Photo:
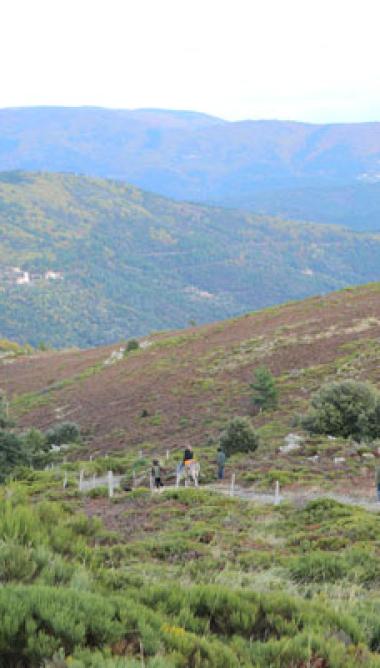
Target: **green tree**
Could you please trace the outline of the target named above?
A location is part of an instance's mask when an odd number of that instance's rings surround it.
[[[134,339],[127,340],[125,352],[127,353],[132,351],[135,350],[139,349],[140,346],[138,340]]]
[[[67,421],[56,425],[47,431],[45,436],[48,443],[51,444],[59,445],[72,443],[76,443],[80,441],[80,427],[76,423]]]
[[[239,452],[253,452],[259,447],[259,438],[248,419],[243,417],[234,417],[227,425],[220,438],[220,444],[227,456]]]
[[[18,466],[24,466],[29,464],[27,453],[23,443],[22,439],[15,434],[5,429],[0,429],[0,481],[4,481],[14,468]]]
[[[312,397],[310,408],[307,414],[301,418],[301,423],[304,428],[312,433],[329,434],[345,438],[352,437],[358,440],[371,440],[380,436],[380,395],[378,391],[367,383],[346,380],[325,385]]]
[[[250,386],[253,391],[252,398],[253,404],[261,410],[264,409],[274,408],[277,406],[278,392],[275,379],[267,367],[260,367],[255,370],[254,381]]]
[[[5,395],[0,395],[0,429],[4,429],[12,425],[12,421],[9,419],[8,410],[8,403],[7,399]]]

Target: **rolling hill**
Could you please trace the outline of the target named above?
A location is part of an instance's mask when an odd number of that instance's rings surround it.
[[[140,349],[119,358],[111,354],[118,346],[77,351],[50,352],[21,356],[0,364],[0,387],[6,391],[11,403],[11,413],[21,425],[47,428],[57,421],[74,420],[87,432],[90,453],[101,453],[140,447],[146,443],[164,453],[165,448],[178,449],[188,441],[199,447],[216,438],[228,419],[235,415],[252,415],[249,384],[258,365],[266,365],[276,377],[280,393],[279,409],[254,417],[254,423],[260,428],[266,451],[278,446],[289,429],[293,416],[306,408],[310,396],[322,383],[333,379],[354,378],[380,384],[380,284],[376,283],[248,314],[238,318],[190,329],[152,335],[142,340]]]
[[[287,121],[248,121],[230,122],[194,112],[146,109],[129,111],[94,108],[42,108],[0,109],[0,170],[37,170],[55,172],[70,172],[121,180],[168,197],[247,208],[267,214],[277,214],[325,223],[341,223],[354,229],[379,230],[380,188],[379,183],[380,123],[314,125]],[[342,213],[341,198],[338,194],[342,189],[353,206]],[[370,202],[366,198],[370,190]]]
[[[71,175],[18,172],[0,174],[0,331],[2,337],[34,345],[40,342],[59,347],[74,345],[84,347],[146,334],[152,330],[185,326],[191,321],[210,322],[258,308],[380,278],[380,235],[356,233],[337,227],[301,224],[239,211],[173,201],[118,182]]]
[[[310,436],[294,425],[294,415],[305,410],[312,392],[325,381],[348,378],[370,381],[380,387],[380,282],[269,309],[206,326],[152,335],[140,342],[140,349],[121,356],[111,347],[88,350],[38,353],[5,346],[8,356],[0,359],[0,387],[8,392],[10,415],[19,426],[3,438],[3,445],[27,426],[46,428],[64,420],[74,420],[82,426],[84,440],[48,469],[18,466],[0,489],[1,566],[0,613],[3,620],[2,659],[5,666],[25,665],[172,668],[269,668],[380,668],[379,612],[380,608],[379,561],[380,515],[374,497],[375,443],[358,443],[322,435]],[[255,453],[234,453],[227,461],[225,481],[215,481],[215,455],[219,434],[228,419],[238,414],[249,415],[262,440]],[[254,370],[264,363],[274,372],[279,390],[279,408],[253,415],[249,386]],[[176,466],[186,443],[191,442],[201,466],[200,488],[174,488]],[[161,459],[164,489],[148,489],[152,457]],[[289,454],[278,450],[285,434],[295,427],[302,444]],[[110,469],[121,476],[122,484],[110,499],[105,485]],[[274,481],[280,481],[282,495],[274,505]],[[28,438],[42,438],[34,429]],[[229,484],[233,475],[235,482],[234,495]]]

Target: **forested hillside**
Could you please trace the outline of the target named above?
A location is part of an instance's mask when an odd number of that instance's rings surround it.
[[[200,113],[150,109],[132,110],[115,110],[96,108],[41,108],[0,109],[0,170],[22,169],[55,172],[64,171],[120,180],[173,198],[227,205],[272,215],[278,214],[316,222],[339,223],[360,230],[379,230],[379,191],[380,123],[337,124],[317,125],[287,121],[249,121],[229,122]],[[347,210],[344,203],[345,198],[353,203]],[[342,205],[341,188],[345,193]]]
[[[237,211],[172,201],[117,182],[70,175],[11,172],[0,175],[0,331],[3,337],[36,345],[42,341],[53,346],[88,346],[146,333],[155,329],[186,326],[192,320],[200,323],[219,319],[257,308],[379,278],[380,236],[353,233],[336,227],[306,225]]]

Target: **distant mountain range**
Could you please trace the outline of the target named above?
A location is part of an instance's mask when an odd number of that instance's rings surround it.
[[[380,278],[380,234],[357,233],[335,226],[302,224],[230,209],[173,201],[118,182],[61,174],[11,172],[0,174],[0,336],[36,345],[41,341],[56,346],[89,346],[148,333],[152,330],[186,326],[192,321],[199,323],[220,319],[262,307]]]
[[[342,224],[356,230],[380,230],[380,123],[316,125],[281,121],[248,121],[230,122],[198,113],[148,109],[131,111],[94,108],[47,108],[0,109],[0,171],[14,169],[70,172],[125,181],[172,198],[224,205],[317,222]]]

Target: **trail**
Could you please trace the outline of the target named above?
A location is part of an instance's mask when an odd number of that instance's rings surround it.
[[[279,503],[284,502],[289,502],[301,507],[313,500],[327,498],[334,500],[343,504],[358,506],[370,511],[375,512],[380,512],[380,504],[374,496],[373,499],[325,491],[315,492],[309,492],[306,490],[303,492],[282,492],[278,498]],[[264,503],[275,504],[275,498],[274,494],[264,493],[259,493],[252,490],[235,487],[233,495],[235,497],[259,503]],[[225,495],[230,495],[230,490],[228,486],[207,485],[203,487]]]
[[[251,489],[243,488],[235,486],[232,494],[230,484],[207,484],[200,485],[200,489],[205,489],[212,492],[262,504],[268,504],[275,505],[285,502],[289,502],[297,506],[302,507],[312,500],[328,498],[344,504],[362,507],[366,510],[373,512],[380,512],[380,504],[376,499],[374,494],[373,499],[345,494],[338,494],[333,492],[325,491],[283,492],[276,498],[274,494],[257,492]],[[108,485],[108,476],[101,476],[84,479],[81,484],[81,491],[88,491],[96,487]],[[124,475],[113,475],[112,482],[114,490],[119,488]],[[135,483],[136,487],[146,480],[149,485],[149,478],[144,474],[136,478]],[[177,489],[176,484],[166,485],[159,491],[153,491],[153,493],[158,493],[170,490]],[[180,485],[180,490],[184,487]]]

